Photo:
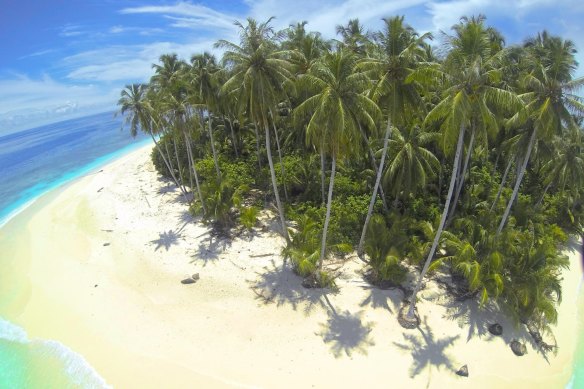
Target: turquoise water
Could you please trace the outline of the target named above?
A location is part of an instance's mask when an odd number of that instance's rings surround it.
[[[149,138],[142,136],[132,139],[127,131],[121,131],[121,118],[114,118],[110,112],[39,127],[0,137],[0,228],[42,195],[75,179],[90,173],[109,162],[150,142]],[[107,384],[82,356],[56,341],[45,339],[30,339],[23,329],[0,317],[0,388],[107,388]],[[5,259],[0,254],[0,269]]]

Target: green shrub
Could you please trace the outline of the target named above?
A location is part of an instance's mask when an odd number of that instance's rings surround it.
[[[373,215],[368,226],[368,233],[364,248],[369,258],[369,262],[372,272],[372,278],[374,282],[388,281],[393,284],[398,285],[402,283],[405,279],[407,274],[407,269],[400,264],[406,254],[403,252],[404,246],[404,240],[395,240],[395,234],[389,229],[383,216],[377,214]]]
[[[248,207],[240,207],[240,221],[246,229],[251,230],[256,225],[259,212],[259,208],[252,206]]]

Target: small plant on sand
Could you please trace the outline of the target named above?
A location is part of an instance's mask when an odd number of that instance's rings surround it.
[[[404,242],[399,239],[395,239],[396,235],[388,228],[384,219],[381,215],[373,215],[368,226],[368,234],[364,249],[369,259],[368,262],[371,268],[370,279],[372,283],[389,283],[395,285],[401,284],[405,280],[407,273],[407,269],[400,264],[404,256],[403,251]]]
[[[284,257],[291,260],[294,270],[297,274],[305,279],[304,285],[310,287],[326,287],[335,288],[334,276],[324,270],[319,273],[317,264],[319,259],[321,246],[321,225],[308,215],[302,215],[298,220],[298,226],[296,231],[291,233],[291,242],[281,251]],[[352,249],[350,246],[341,244],[327,246],[337,252],[347,252]]]
[[[254,206],[245,207],[245,206],[240,208],[240,222],[247,230],[251,231],[256,224],[258,219],[259,208]]]

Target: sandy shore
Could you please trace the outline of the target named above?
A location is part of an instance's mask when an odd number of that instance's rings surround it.
[[[0,230],[0,248],[5,266],[0,277],[0,315],[26,329],[30,338],[55,339],[83,355],[107,382],[117,388],[201,387],[284,388],[394,387],[563,388],[570,379],[577,336],[576,295],[581,276],[579,253],[571,252],[572,269],[566,273],[558,326],[554,331],[560,347],[557,356],[550,355],[548,362],[533,348],[524,329],[515,329],[508,321],[488,309],[481,311],[474,304],[450,302],[432,280],[421,294],[419,309],[423,322],[420,330],[403,330],[395,319],[402,297],[400,291],[372,289],[360,276],[361,265],[356,261],[345,263],[337,294],[304,289],[280,256],[282,240],[267,228],[252,237],[243,236],[230,242],[213,239],[207,227],[190,219],[178,190],[155,174],[147,147],[132,153],[63,188],[42,198]],[[507,345],[514,337],[528,342],[528,355],[516,358]],[[493,337],[485,327],[496,320],[504,326],[504,337]],[[199,272],[201,280],[191,285],[180,284],[181,278]],[[471,376],[462,379],[453,372],[466,363]]]

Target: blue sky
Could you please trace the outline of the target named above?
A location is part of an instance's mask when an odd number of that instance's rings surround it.
[[[0,134],[86,114],[116,109],[115,103],[124,84],[147,81],[152,73],[151,66],[161,54],[174,52],[187,60],[194,53],[212,49],[212,44],[220,38],[237,41],[237,31],[232,22],[249,16],[262,20],[275,15],[274,26],[283,29],[291,23],[306,20],[308,29],[320,31],[326,38],[333,38],[335,25],[346,23],[349,18],[358,18],[367,28],[374,30],[380,27],[382,16],[405,15],[407,22],[421,32],[446,31],[464,15],[486,14],[488,23],[501,31],[509,44],[518,43],[544,29],[574,41],[579,49],[578,59],[584,66],[584,28],[580,27],[584,16],[584,1],[578,0],[313,0],[137,1],[133,0],[0,0]],[[577,75],[584,74],[581,67]]]

